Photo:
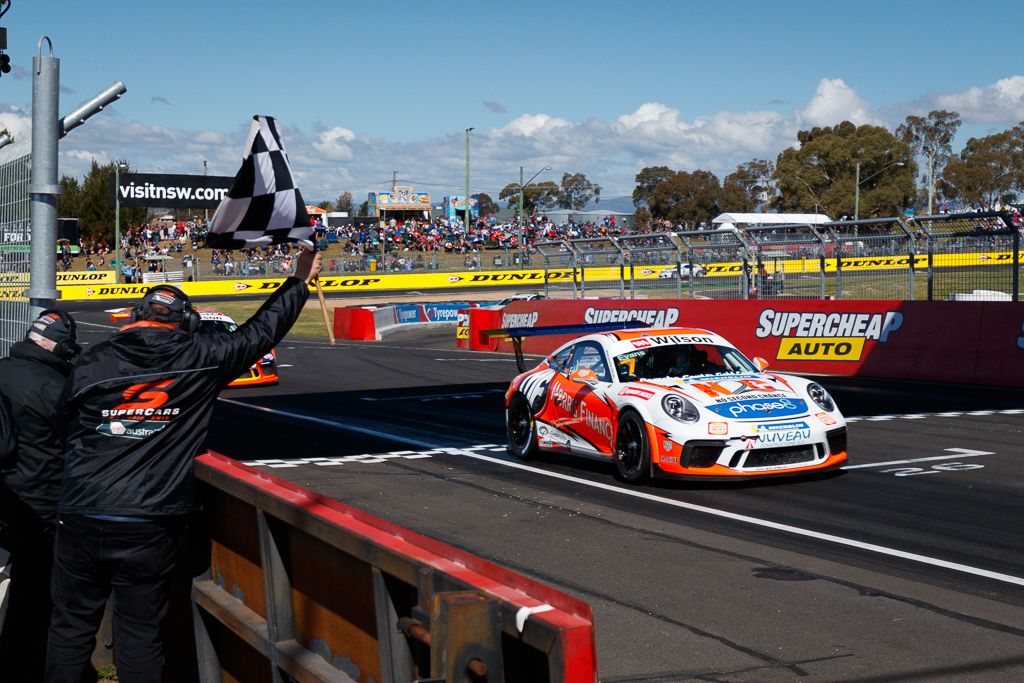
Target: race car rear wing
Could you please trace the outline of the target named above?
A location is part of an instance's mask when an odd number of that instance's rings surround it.
[[[499,339],[509,339],[513,345],[518,369],[521,374],[527,370],[522,350],[523,338],[530,337],[575,334],[580,335],[631,329],[638,329],[650,327],[648,323],[637,320],[615,322],[531,327],[515,327],[486,330],[482,331],[482,335],[486,340]]]

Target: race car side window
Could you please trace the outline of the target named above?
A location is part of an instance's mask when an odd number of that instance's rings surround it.
[[[569,366],[568,374],[584,367],[593,370],[599,380],[603,382],[611,382],[611,377],[603,351],[598,344],[591,342],[585,342],[577,345]]]
[[[569,346],[554,354],[549,360],[549,365],[554,369],[560,372],[566,372],[570,357],[575,346]]]

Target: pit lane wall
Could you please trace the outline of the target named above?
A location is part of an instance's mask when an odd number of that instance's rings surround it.
[[[810,373],[1013,387],[1024,386],[1024,302],[980,302],[846,301],[761,301],[661,300],[654,299],[641,301],[599,300],[513,302],[496,317],[483,319],[469,330],[470,348],[512,351],[508,341],[484,343],[480,333],[487,327],[527,327],[620,321],[639,319],[656,326],[694,326],[717,331],[750,357],[761,356],[768,360],[772,369],[785,372]],[[547,354],[574,336],[561,336],[525,338],[524,353]]]
[[[335,337],[341,339],[368,341],[381,340],[382,335],[392,330],[411,325],[431,324],[456,324],[461,309],[477,305],[463,302],[457,303],[401,304],[387,306],[337,307],[333,309],[334,313],[333,325]]]
[[[291,680],[410,683],[414,681],[596,683],[597,675],[592,610],[586,603],[512,571],[210,451],[197,458],[195,467],[210,537],[210,569],[191,583],[199,679],[205,681]]]

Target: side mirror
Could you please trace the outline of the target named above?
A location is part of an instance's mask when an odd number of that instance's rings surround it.
[[[589,368],[581,368],[570,374],[569,379],[571,382],[590,385],[596,384],[599,380],[595,372]]]
[[[753,361],[760,371],[766,370],[769,366],[769,363],[765,358],[761,357],[754,357]]]

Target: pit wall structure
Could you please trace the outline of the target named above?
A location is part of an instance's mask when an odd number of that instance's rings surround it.
[[[691,326],[709,329],[726,337],[749,357],[763,356],[775,371],[1010,387],[1024,386],[1024,302],[921,302],[890,300],[822,301],[721,301],[653,299],[644,301],[596,300],[514,302],[500,311],[470,311],[467,317],[468,329],[458,342],[461,347],[479,350],[513,351],[509,341],[488,341],[483,333],[487,329],[641,320],[654,327]],[[523,353],[546,355],[577,335],[524,338]]]
[[[365,306],[337,307],[333,309],[333,326],[335,337],[339,339],[366,341],[379,341],[387,333],[410,326],[433,325],[456,325],[461,310],[478,305],[464,302],[455,303],[401,304],[382,306]]]

